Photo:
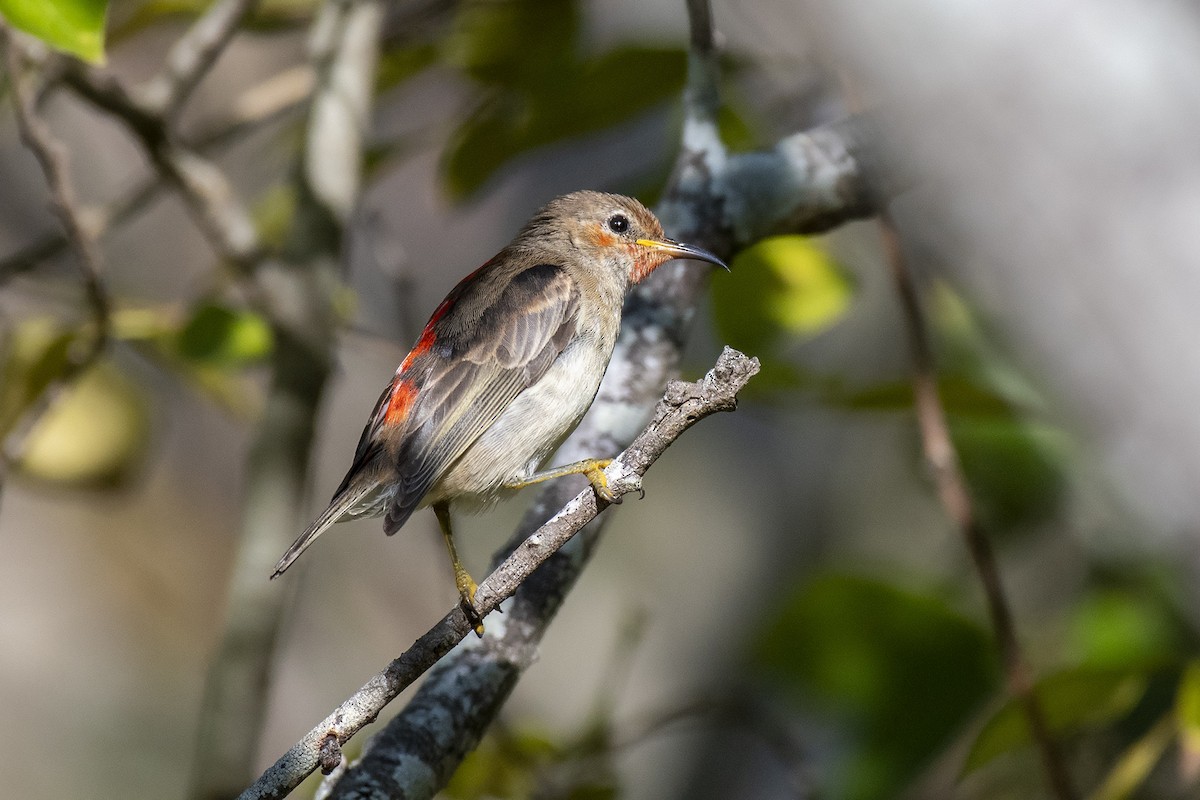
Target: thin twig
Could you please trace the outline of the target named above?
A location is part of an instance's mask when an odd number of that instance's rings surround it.
[[[318,767],[322,748],[329,754],[333,740],[340,746],[379,714],[386,705],[473,630],[460,607],[454,609],[287,752],[240,796],[240,800],[282,797]],[[673,441],[696,422],[716,412],[735,410],[737,393],[759,369],[758,361],[726,347],[715,367],[698,383],[673,382],[659,403],[652,421],[623,453],[605,471],[617,497],[638,489],[640,478]],[[589,488],[577,494],[554,516],[531,535],[479,586],[475,604],[479,616],[485,616],[514,594],[530,575],[609,505]],[[504,615],[488,622],[488,633],[472,647],[482,650],[501,640],[508,621]]]
[[[68,153],[38,114],[36,107],[37,88],[32,83],[26,67],[20,38],[5,26],[0,26],[0,32],[5,44],[7,66],[11,81],[17,122],[22,140],[38,160],[50,189],[52,205],[63,226],[80,274],[91,315],[91,330],[83,347],[73,349],[62,372],[23,416],[5,443],[3,455],[6,465],[19,461],[34,427],[67,387],[90,367],[105,351],[110,335],[110,299],[102,278],[103,260],[93,231],[83,221],[70,171]]]
[[[260,263],[262,255],[261,245],[250,213],[242,204],[225,174],[213,163],[198,153],[175,142],[164,119],[158,112],[131,95],[116,78],[80,62],[72,61],[64,71],[64,82],[84,99],[123,122],[139,140],[155,164],[181,194],[198,226],[217,252],[244,272],[249,272]]]
[[[188,139],[188,147],[202,154],[235,144],[248,134],[258,130],[258,126],[294,111],[312,93],[312,70],[297,66],[266,79],[242,93],[234,104],[234,111],[228,119],[206,126],[204,130]],[[159,197],[169,183],[161,171],[155,170],[110,203],[89,209],[89,227],[100,240],[110,231],[133,219]],[[60,254],[69,244],[65,234],[57,229],[41,235],[33,241],[0,258],[0,287],[17,276]]]
[[[207,73],[227,46],[241,23],[258,6],[258,0],[219,0],[206,10],[172,46],[160,71],[137,91],[140,100],[146,107],[171,124],[195,87]]]
[[[983,589],[990,621],[999,646],[1008,691],[1020,704],[1041,757],[1049,786],[1057,800],[1074,800],[1076,795],[1060,750],[1048,727],[1044,711],[1036,694],[1031,672],[1018,639],[1009,602],[1005,593],[991,545],[978,519],[949,429],[937,382],[936,368],[927,326],[916,287],[904,256],[898,231],[890,215],[885,211],[880,217],[883,236],[892,275],[900,299],[912,356],[914,400],[924,456],[933,474],[940,502],[964,539]]]

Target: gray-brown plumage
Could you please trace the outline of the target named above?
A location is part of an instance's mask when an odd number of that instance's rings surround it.
[[[458,561],[449,529],[448,503],[488,504],[502,493],[540,480],[538,470],[582,418],[595,396],[615,345],[627,289],[671,258],[692,258],[725,266],[709,252],[665,239],[657,218],[638,201],[624,196],[586,191],[560,196],[541,209],[500,253],[460,282],[437,308],[420,337],[381,396],[359,441],[353,464],[326,510],[285,553],[271,577],[279,576],[329,525],[348,518],[385,515],[384,531],[394,534],[418,507],[433,505],[455,562],[456,579],[466,608],[470,610],[475,586]],[[602,493],[606,491],[599,461],[574,464]]]

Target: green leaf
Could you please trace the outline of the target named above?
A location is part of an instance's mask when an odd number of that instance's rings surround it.
[[[1143,589],[1107,588],[1089,593],[1075,608],[1068,635],[1068,648],[1074,662],[1096,667],[1143,667],[1178,660],[1184,647],[1174,614],[1162,601]]]
[[[197,308],[190,319],[177,336],[176,345],[179,355],[186,359],[215,365],[238,366],[261,361],[270,353],[273,346],[273,337],[269,325],[258,315],[212,303],[206,303]]]
[[[735,280],[723,281],[713,291],[713,310],[715,322],[722,337],[734,347],[754,353],[768,354],[783,335],[810,337],[836,323],[848,309],[853,293],[853,285],[847,274],[810,238],[791,235],[768,238],[740,252],[733,260],[732,269]]]
[[[1035,687],[1050,733],[1057,736],[1103,725],[1117,720],[1132,710],[1145,693],[1149,680],[1147,669],[1112,669],[1089,667],[1076,667],[1045,677]],[[1024,710],[1016,700],[1008,700],[986,724],[977,737],[964,764],[964,774],[973,771],[1002,754],[1030,745],[1031,739]]]
[[[847,730],[850,740],[835,786],[826,794],[858,800],[890,797],[945,745],[997,683],[990,637],[980,626],[935,599],[862,577],[832,575],[814,579],[783,605],[777,618],[761,636],[755,653],[758,670],[809,713],[815,708]]]
[[[579,14],[575,0],[506,0],[502,2],[471,1],[461,4],[445,47],[445,60],[464,71],[477,81],[494,85],[529,88],[556,82],[569,64],[577,37]]]
[[[1067,487],[1066,470],[1067,437],[1059,429],[1024,420],[958,417],[950,421],[950,430],[967,481],[972,491],[979,515],[990,527],[1005,528],[1032,524],[1052,518],[1059,508]]]
[[[0,0],[0,12],[13,26],[42,40],[51,46],[94,63],[102,63],[104,59],[104,27],[108,4],[107,0]]]

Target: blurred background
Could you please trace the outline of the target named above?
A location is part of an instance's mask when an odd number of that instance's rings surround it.
[[[1081,797],[1200,797],[1200,557],[1200,272],[1200,17],[1191,2],[894,0],[890,4],[717,0],[713,8],[724,54],[722,132],[731,150],[767,149],[783,136],[869,107],[881,113],[884,156],[913,179],[892,210],[928,316],[952,432],[981,518],[995,546],[1021,640]],[[696,378],[727,343],[763,360],[736,414],[707,420],[674,445],[647,476],[645,500],[624,504],[494,730],[458,772],[446,797],[1033,798],[1049,796],[1022,718],[1008,701],[981,590],[960,535],[939,504],[919,450],[904,326],[877,222],[869,219],[816,238],[773,237],[738,254],[731,274],[716,275],[685,359],[685,377]],[[160,192],[110,228],[103,241],[117,343],[43,418],[0,496],[0,680],[7,791],[26,798],[183,796],[188,782],[206,666],[221,634],[239,523],[248,439],[261,408],[271,337],[172,193]],[[657,199],[679,142],[688,17],[680,0],[524,0],[444,2],[396,2],[385,21],[363,191],[348,237],[335,372],[320,411],[307,519],[339,483],[377,394],[449,287],[499,249],[534,210],[556,194],[587,187]],[[257,763],[264,768],[455,604],[456,596],[432,514],[418,513],[397,538],[384,539],[378,520],[342,524],[273,589],[291,594]],[[295,160],[312,1],[267,0],[240,32],[187,107],[181,126],[230,174],[268,240],[291,214],[284,183]],[[20,144],[9,104],[0,116],[0,424],[6,432],[49,379],[86,311],[69,252],[30,250],[57,235],[40,169]],[[125,130],[67,93],[50,94],[42,113],[69,149],[81,199],[97,208],[121,202],[152,174]],[[119,0],[108,11],[108,68],[131,84],[150,76],[205,3]],[[459,523],[460,552],[477,576],[517,523],[521,499]],[[247,127],[236,122],[274,102],[280,109]]]

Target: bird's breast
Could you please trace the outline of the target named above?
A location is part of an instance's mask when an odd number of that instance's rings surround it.
[[[526,478],[544,463],[578,424],[593,401],[613,350],[616,335],[606,336],[597,331],[581,331],[540,379],[517,396],[512,402],[430,491],[426,502],[455,499],[486,503],[496,498],[505,486]]]

